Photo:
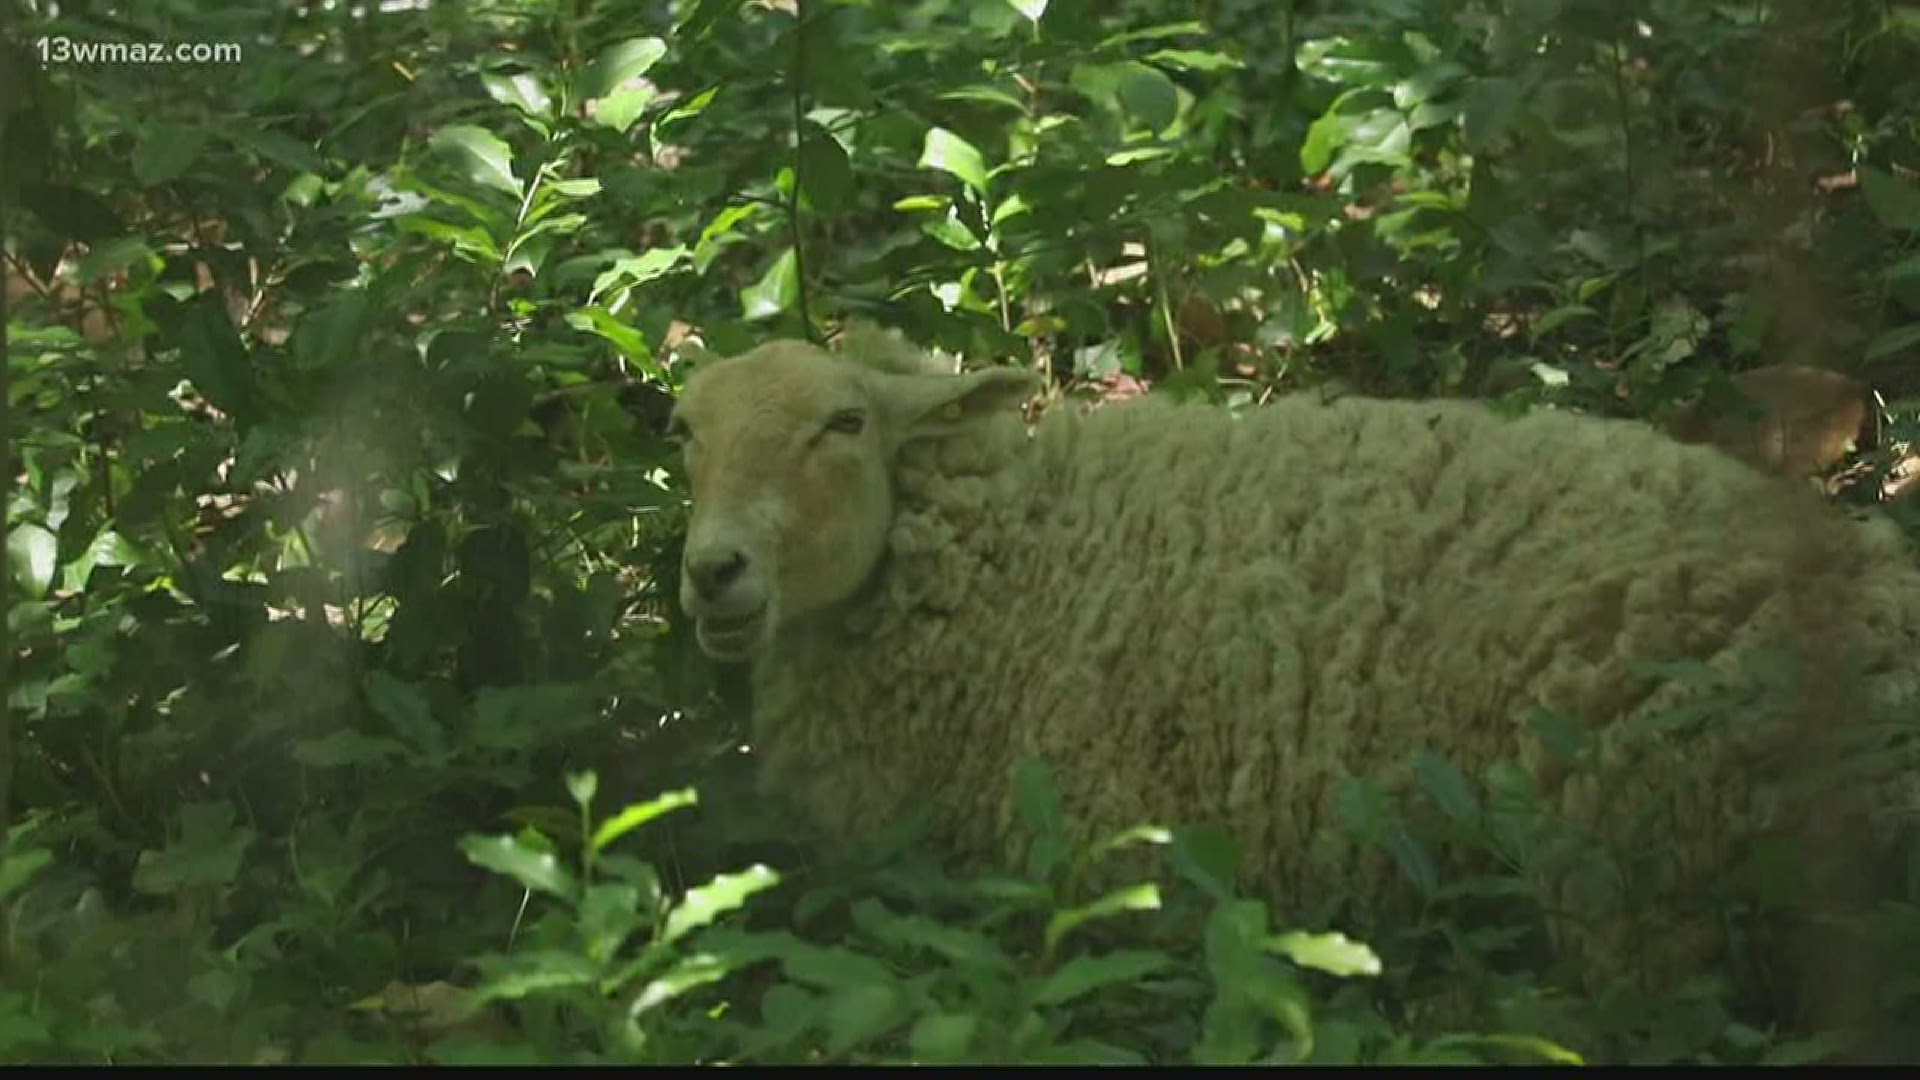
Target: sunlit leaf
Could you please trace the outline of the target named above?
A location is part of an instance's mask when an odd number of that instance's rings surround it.
[[[1061,911],[1050,919],[1044,934],[1045,946],[1051,951],[1066,934],[1087,923],[1132,911],[1159,909],[1161,904],[1158,886],[1152,883],[1142,883],[1115,890],[1086,905]]]
[[[1042,18],[1048,6],[1048,0],[1007,0],[1008,4],[1030,21],[1037,22]]]
[[[616,43],[603,50],[582,74],[577,96],[582,100],[603,98],[612,93],[628,80],[644,74],[667,52],[666,43],[657,37],[640,37]]]
[[[1364,943],[1351,940],[1339,932],[1315,933],[1292,931],[1276,936],[1267,943],[1269,948],[1299,965],[1343,977],[1358,975],[1377,976],[1382,969],[1379,957]]]
[[[963,138],[943,128],[936,127],[927,130],[919,166],[939,169],[957,177],[977,192],[984,194],[988,183],[986,167],[978,150]]]
[[[534,119],[545,118],[550,104],[550,96],[538,76],[528,71],[510,74],[490,74],[481,76],[481,82],[488,95],[496,101],[514,107]]]
[[[617,814],[601,823],[594,833],[590,845],[593,852],[598,852],[628,833],[670,812],[698,804],[697,790],[688,788],[666,792],[648,801],[628,806]]]
[[[778,884],[780,875],[763,865],[757,864],[741,872],[719,874],[705,885],[690,889],[669,914],[661,935],[662,941],[673,942],[693,930],[710,924],[722,915],[739,907],[754,894]]]
[[[788,248],[777,257],[755,284],[741,290],[740,299],[744,319],[754,321],[770,318],[788,309],[797,301],[799,293],[797,259],[793,249]]]
[[[52,580],[56,565],[58,541],[54,533],[38,524],[22,523],[9,529],[7,540],[7,551],[12,576],[26,594],[35,597],[44,596]]]
[[[569,900],[577,895],[578,887],[572,876],[552,853],[531,848],[513,835],[482,836],[469,834],[460,840],[459,847],[469,860],[485,869],[512,877],[526,888]]]
[[[475,183],[516,196],[520,194],[521,184],[513,171],[511,150],[505,142],[484,128],[470,125],[454,125],[438,130],[431,138],[430,145],[460,166],[465,176]]]

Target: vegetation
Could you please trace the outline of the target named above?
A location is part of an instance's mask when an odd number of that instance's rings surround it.
[[[1238,408],[1304,388],[1469,397],[1658,419],[1726,397],[1732,374],[1783,362],[1844,370],[1880,395],[1843,487],[1873,503],[1920,422],[1920,5],[1901,0],[913,0],[534,0],[222,3],[11,0],[0,6],[0,203],[5,209],[8,507],[0,1060],[90,1062],[1801,1061],[1920,1053],[1920,859],[1887,864],[1892,899],[1820,922],[1828,938],[1887,958],[1841,1022],[1778,1014],[1725,971],[1673,985],[1590,985],[1546,947],[1545,920],[1560,884],[1618,864],[1540,812],[1517,766],[1474,777],[1429,756],[1407,792],[1355,777],[1337,842],[1386,845],[1430,902],[1414,923],[1336,923],[1232,894],[1233,839],[1203,823],[1149,823],[1092,852],[1063,848],[1060,803],[1037,762],[1017,779],[1035,854],[1028,865],[957,877],[904,826],[860,852],[821,852],[752,789],[740,674],[703,661],[672,609],[684,493],[660,425],[676,387],[675,345],[692,332],[717,352],[874,318],[929,346],[1044,370],[1050,402],[1171,392]],[[1796,916],[1808,868],[1757,852],[1751,881],[1729,884],[1729,917]],[[1158,879],[1098,895],[1081,885],[1088,862],[1141,846],[1160,852]],[[238,62],[136,62],[147,45],[239,45]],[[1579,768],[1579,739],[1541,717],[1546,747]],[[1880,766],[1913,769],[1910,725]],[[1856,511],[1920,518],[1913,498]]]

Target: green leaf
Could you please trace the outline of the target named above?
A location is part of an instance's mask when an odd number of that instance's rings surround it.
[[[853,986],[836,992],[829,999],[827,1010],[827,1055],[836,1057],[886,1031],[892,1024],[898,999],[895,989],[890,984]]]
[[[710,924],[720,916],[739,907],[752,895],[776,885],[780,879],[778,874],[763,865],[755,864],[743,872],[717,875],[705,885],[690,889],[669,914],[661,935],[662,942],[673,942],[694,930]]]
[[[430,145],[435,151],[448,157],[461,167],[468,180],[514,196],[520,195],[521,185],[513,171],[511,150],[505,142],[487,130],[473,125],[453,125],[439,130],[431,138]]]
[[[590,805],[597,791],[598,781],[597,775],[593,770],[589,769],[578,773],[568,773],[564,779],[570,795],[578,805],[584,809]]]
[[[1414,771],[1421,786],[1447,816],[1457,822],[1470,823],[1479,820],[1480,808],[1472,786],[1464,774],[1449,761],[1427,750],[1422,750],[1415,756]]]
[[[943,1064],[959,1062],[967,1053],[978,1026],[978,1020],[974,1015],[965,1013],[934,1013],[920,1017],[909,1033],[908,1044],[914,1063]]]
[[[371,321],[371,303],[366,292],[358,289],[339,292],[303,315],[293,337],[292,345],[295,357],[304,367],[331,367],[362,357],[361,340]]]
[[[58,542],[55,534],[41,525],[23,522],[10,529],[7,538],[7,552],[11,574],[24,593],[35,598],[44,596],[52,581],[56,566]]]
[[[1038,22],[1042,17],[1047,9],[1049,0],[1007,0],[1007,3],[1022,15],[1032,22]]]
[[[1562,305],[1550,310],[1533,321],[1530,327],[1531,339],[1537,341],[1562,325],[1579,318],[1598,318],[1598,312],[1583,304]]]
[[[655,368],[652,352],[643,336],[638,330],[614,316],[604,308],[596,305],[568,313],[565,317],[567,324],[575,329],[601,337],[611,343],[630,361],[648,370]]]
[[[538,76],[528,71],[510,74],[489,74],[481,76],[481,82],[488,95],[496,101],[510,106],[535,119],[545,119],[552,100]]]
[[[1057,912],[1049,921],[1044,934],[1045,947],[1049,952],[1069,933],[1086,923],[1131,911],[1154,910],[1162,906],[1158,886],[1152,883],[1142,883],[1115,890],[1086,905]]]
[[[637,85],[620,88],[603,97],[593,99],[591,103],[591,118],[596,125],[620,132],[625,132],[653,100],[656,94],[650,86]]]
[[[619,257],[614,264],[596,277],[589,299],[596,304],[611,290],[636,288],[659,278],[684,270],[691,257],[688,249],[683,244],[652,248],[638,256]]]
[[[255,396],[255,380],[248,351],[239,338],[229,318],[224,301],[217,291],[209,290],[196,300],[182,318],[179,333],[183,364],[190,382],[208,402],[237,418],[248,418],[253,411]]]
[[[1872,360],[1906,350],[1920,343],[1920,322],[1886,331],[1874,338],[1866,348],[1866,358]]]
[[[591,850],[596,854],[622,836],[669,812],[698,804],[697,790],[688,788],[666,792],[648,801],[628,806],[619,813],[603,822],[596,830],[590,843]]]
[[[1151,63],[1158,63],[1180,70],[1208,72],[1236,69],[1244,66],[1240,60],[1222,53],[1184,49],[1161,49],[1147,54],[1143,59]]]
[[[755,284],[740,291],[740,299],[744,318],[751,322],[773,317],[788,309],[796,302],[799,292],[797,261],[794,249],[788,248],[779,255]]]
[[[473,1006],[503,999],[519,999],[544,991],[591,985],[598,980],[598,969],[590,960],[577,954],[554,949],[516,951],[511,957],[491,959],[482,963],[483,979],[474,989],[470,1001]]]
[[[629,1017],[636,1017],[693,989],[716,982],[725,977],[732,969],[726,961],[712,954],[700,953],[682,959],[665,973],[648,983],[630,1006]]]
[[[943,128],[935,127],[927,130],[919,167],[939,169],[957,177],[977,192],[984,195],[987,189],[987,172],[980,152],[963,138]]]
[[[27,850],[11,850],[0,856],[0,900],[3,900],[25,885],[38,871],[51,862],[53,853],[45,849],[36,848]]]
[[[1105,954],[1076,957],[1048,976],[1034,993],[1033,1002],[1039,1005],[1061,1004],[1108,985],[1130,982],[1165,967],[1170,961],[1165,954],[1155,951],[1121,950]]]
[[[1278,935],[1266,943],[1268,948],[1298,965],[1341,977],[1358,975],[1378,976],[1382,969],[1379,957],[1364,943],[1351,940],[1339,932],[1315,933],[1292,931]]]
[[[577,96],[582,100],[601,99],[614,92],[628,80],[643,74],[666,54],[665,42],[655,37],[641,37],[619,42],[605,49],[582,73]]]
[[[1858,169],[1862,187],[1868,206],[1881,223],[1889,228],[1905,231],[1920,232],[1920,188],[1881,170],[1868,166],[1862,166]]]
[[[446,749],[445,734],[440,724],[434,719],[428,699],[419,687],[402,681],[384,671],[375,669],[367,674],[364,684],[369,703],[375,712],[390,724],[395,733],[430,755],[438,755]]]
[[[136,147],[133,156],[133,170],[135,178],[144,185],[155,185],[170,181],[184,174],[194,163],[208,140],[208,133],[204,128],[173,124],[160,124],[148,129]]]
[[[846,152],[829,132],[817,125],[809,123],[805,126],[797,154],[799,171],[804,192],[816,210],[825,214],[837,213],[849,203],[853,189],[853,179]]]
[[[1429,1051],[1443,1051],[1457,1047],[1491,1047],[1528,1054],[1553,1064],[1570,1065],[1585,1065],[1584,1059],[1578,1054],[1543,1038],[1527,1035],[1500,1034],[1482,1035],[1463,1034],[1443,1037],[1435,1040],[1425,1048]]]
[[[647,920],[640,910],[642,891],[637,885],[624,882],[596,883],[585,890],[578,908],[579,925],[586,944],[589,957],[598,962],[605,962],[611,959],[626,939]]]
[[[229,802],[188,804],[180,810],[180,837],[162,850],[147,850],[140,853],[133,876],[134,887],[141,892],[164,895],[191,889],[227,886],[235,880],[245,851],[255,837],[254,830],[235,825],[235,809]]]
[[[570,900],[578,894],[577,883],[552,853],[533,849],[514,836],[501,834],[492,836],[468,835],[459,840],[459,847],[469,860],[482,868],[511,877],[526,888]]]

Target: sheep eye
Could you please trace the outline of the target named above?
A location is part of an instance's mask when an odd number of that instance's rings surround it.
[[[829,420],[826,426],[827,430],[837,433],[850,435],[858,434],[864,429],[865,417],[863,413],[858,410],[844,410],[833,415]]]

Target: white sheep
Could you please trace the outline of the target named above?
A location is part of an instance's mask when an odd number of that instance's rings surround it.
[[[1019,842],[1008,772],[1029,754],[1051,762],[1070,813],[1092,834],[1143,822],[1222,821],[1243,843],[1247,875],[1294,912],[1403,890],[1386,859],[1327,847],[1339,784],[1349,774],[1404,780],[1417,750],[1437,750],[1472,775],[1499,759],[1525,763],[1567,819],[1600,831],[1638,830],[1670,855],[1677,885],[1704,893],[1729,871],[1739,841],[1801,813],[1754,757],[1807,734],[1915,695],[1920,652],[1920,573],[1891,529],[1858,525],[1711,449],[1684,446],[1641,425],[1544,411],[1509,420],[1475,403],[1292,399],[1241,415],[1149,400],[1082,413],[1053,409],[1030,435],[1016,409],[1033,387],[1023,371],[931,372],[899,341],[867,332],[836,354],[788,340],[701,364],[689,379],[672,421],[695,495],[680,595],[710,656],[751,662],[755,697],[751,739],[766,781],[832,835],[860,834],[932,801],[946,840],[965,856],[1005,855]],[[1641,665],[1686,658],[1727,671],[1779,644],[1816,661],[1780,723],[1717,721],[1682,740],[1637,739],[1631,723],[1687,697],[1687,685]],[[1541,707],[1577,723],[1632,783],[1607,791],[1542,751],[1530,722]]]

